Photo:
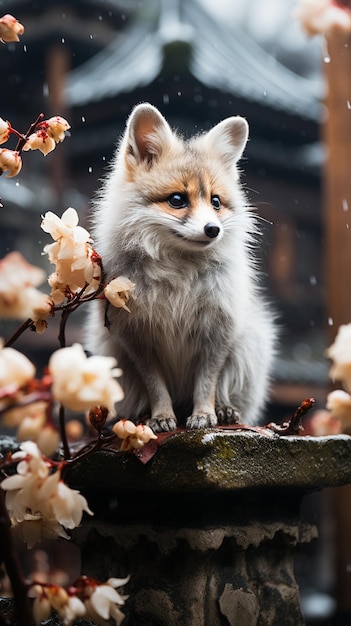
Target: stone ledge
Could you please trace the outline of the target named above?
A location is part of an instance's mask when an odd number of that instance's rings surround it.
[[[69,484],[79,489],[102,492],[130,493],[134,492],[181,493],[260,489],[291,488],[306,491],[343,485],[351,482],[351,436],[339,435],[326,437],[265,435],[255,432],[224,429],[207,429],[196,431],[178,431],[164,440],[151,460],[145,465],[133,455],[112,450],[102,450],[81,460],[69,473]]]

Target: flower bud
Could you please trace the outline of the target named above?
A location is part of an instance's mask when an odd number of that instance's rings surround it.
[[[0,174],[8,171],[7,177],[10,178],[16,176],[20,171],[22,167],[22,160],[18,152],[4,148],[0,150]]]
[[[53,138],[57,143],[63,141],[65,137],[65,132],[71,128],[68,122],[63,117],[59,116],[54,116],[42,123],[46,125],[46,129],[49,136]]]
[[[157,439],[157,437],[150,427],[146,425],[140,424],[138,424],[136,428],[135,436],[139,439],[145,444],[146,443],[152,439]]]
[[[122,308],[129,312],[129,309],[126,305],[129,299],[132,295],[132,292],[135,286],[128,278],[123,276],[120,276],[108,283],[104,290],[104,294],[106,298],[113,306],[118,308]]]
[[[41,151],[44,156],[55,149],[56,145],[54,140],[45,130],[41,129],[30,135],[27,140],[23,148],[24,151],[33,150],[37,149]]]
[[[100,431],[104,425],[108,416],[109,410],[105,407],[95,407],[95,408],[89,411],[89,419],[90,423],[93,427],[95,430]]]
[[[35,367],[27,357],[12,347],[2,348],[0,344],[0,387],[4,387],[10,385],[15,385],[19,388],[29,382],[35,376]]]
[[[117,422],[116,422],[112,428],[113,432],[121,439],[125,439],[131,435],[134,435],[136,431],[136,425],[131,421],[122,419]]]
[[[5,42],[18,42],[19,40],[18,35],[22,35],[24,32],[24,27],[15,17],[10,14],[6,14],[0,18],[0,41]]]
[[[4,120],[0,117],[0,144],[2,144],[6,142],[9,138],[10,133],[10,129],[11,127],[9,122]]]

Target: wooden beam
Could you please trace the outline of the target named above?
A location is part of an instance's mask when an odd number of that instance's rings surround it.
[[[351,260],[351,38],[338,35],[329,38],[327,42],[328,55],[331,61],[325,64],[328,90],[326,98],[326,117],[323,127],[323,132],[327,150],[327,159],[324,179],[325,215],[325,251],[328,318],[333,318],[334,335],[339,325],[351,321],[351,293],[350,282]]]

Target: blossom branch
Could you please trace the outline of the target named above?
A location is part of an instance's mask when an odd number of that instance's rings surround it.
[[[18,142],[15,149],[20,155],[23,150],[23,148],[29,137],[35,130],[40,122],[44,119],[44,114],[40,113],[37,118],[29,127],[25,135],[20,134],[11,127],[11,132],[15,132],[19,138]]]
[[[25,321],[24,321],[12,335],[4,344],[4,347],[11,347],[28,328],[29,328],[33,329],[34,323],[32,319],[29,318]]]
[[[18,626],[27,626],[31,623],[32,617],[32,613],[30,604],[27,593],[27,585],[22,575],[18,557],[14,545],[13,539],[10,528],[11,524],[5,503],[4,492],[0,488],[0,532],[2,539],[0,546],[0,558],[4,563],[11,585],[15,601],[15,610]]]
[[[44,120],[44,114],[40,113],[34,122],[30,124],[29,128],[25,134],[20,132],[12,126],[10,122],[0,118],[0,145],[7,142],[11,134],[17,136],[17,144],[15,150],[4,148],[0,148],[0,175],[7,171],[7,177],[15,177],[21,171],[22,165],[22,152],[32,150],[40,150],[44,156],[55,149],[57,143],[63,141],[70,126],[66,120],[60,116],[54,116],[47,120]],[[1,18],[0,20],[0,37],[1,35]]]
[[[20,398],[15,397],[14,401],[10,404],[6,401],[0,401],[0,416],[8,411],[13,409],[24,408],[38,402],[50,402],[52,398],[51,392],[47,391],[37,390],[39,391],[34,391],[26,395],[24,395]]]
[[[64,459],[68,461],[71,457],[71,455],[67,437],[65,417],[65,407],[61,404],[60,403],[59,412],[59,426],[61,438],[64,454]]]

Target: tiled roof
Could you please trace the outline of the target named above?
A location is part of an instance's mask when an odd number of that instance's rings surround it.
[[[151,32],[148,24],[136,23],[131,30],[120,36],[94,57],[71,73],[68,82],[66,97],[70,106],[84,105],[90,102],[116,96],[120,93],[131,91],[137,87],[147,84],[153,81],[161,70],[163,57],[162,48],[159,44],[157,34]]]
[[[280,63],[239,26],[230,27],[216,22],[199,2],[189,0],[182,3],[182,20],[174,10],[167,10],[172,3],[165,3],[159,23],[135,21],[134,25],[89,61],[72,72],[68,80],[67,93],[68,104],[73,107],[104,99],[114,97],[152,83],[161,72],[167,44],[177,43],[189,49],[189,72],[204,85],[221,90],[268,107],[310,120],[320,120],[323,84],[320,78],[309,80],[297,74]]]

